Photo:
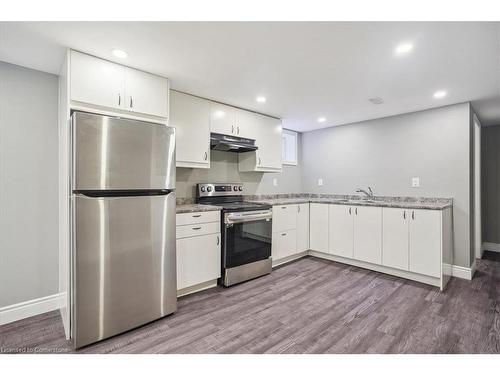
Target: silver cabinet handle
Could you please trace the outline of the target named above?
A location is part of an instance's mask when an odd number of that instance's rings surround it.
[[[121,95],[119,92],[118,97],[119,97],[118,100],[118,104],[120,107],[121,103]]]
[[[240,129],[238,125],[237,127],[237,135],[239,135],[240,131]]]
[[[296,206],[298,207],[298,213],[300,213],[300,205]]]
[[[198,215],[192,215],[193,218],[196,218],[201,217],[201,214],[196,214]]]
[[[199,230],[202,228],[200,227],[194,227],[191,229],[195,230]]]
[[[288,207],[284,206],[281,206],[281,209],[286,209]]]
[[[282,233],[281,236],[286,236],[286,233]]]
[[[261,158],[259,156],[258,161],[259,159],[259,165],[261,165]]]
[[[406,210],[404,210],[403,213],[403,217],[406,221]]]
[[[355,213],[357,216],[358,213],[357,206],[355,209]]]
[[[232,128],[231,133],[234,133],[234,125],[232,125]]]
[[[412,219],[415,220],[415,213],[416,212],[412,211]]]
[[[350,216],[351,214],[351,208],[350,206],[348,210],[349,214]]]
[[[217,237],[217,244],[218,246],[220,242],[219,237],[218,235]]]
[[[131,95],[130,98],[130,108],[133,108],[133,99]]]
[[[204,154],[204,160],[207,160],[208,155],[206,151]]]

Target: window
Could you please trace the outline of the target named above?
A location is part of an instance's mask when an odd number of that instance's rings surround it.
[[[298,136],[296,132],[289,130],[283,129],[282,138],[282,163],[289,165],[298,165],[297,146],[297,138]]]

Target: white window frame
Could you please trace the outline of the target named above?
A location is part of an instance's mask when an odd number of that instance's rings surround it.
[[[292,165],[297,166],[298,164],[298,133],[294,131],[286,129],[283,129],[282,136],[282,164],[287,165]],[[293,136],[294,140],[295,160],[285,160],[283,153],[283,150],[286,149],[286,139],[285,135]]]

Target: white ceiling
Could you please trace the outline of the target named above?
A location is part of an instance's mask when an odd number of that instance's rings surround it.
[[[500,23],[460,22],[251,22],[47,22],[0,22],[0,60],[58,74],[65,46],[169,77],[173,88],[250,109],[284,118],[286,128],[302,131],[382,117],[471,100],[482,122],[487,125],[500,124]],[[396,57],[393,50],[401,42],[412,42],[415,48],[405,57]],[[117,60],[111,53],[112,47],[128,51],[129,57],[125,60]],[[438,89],[448,90],[448,96],[438,101],[431,96]],[[372,97],[383,97],[384,103],[376,106],[367,100]],[[267,102],[262,104],[254,102],[257,95],[267,96]],[[321,124],[316,121],[320,115],[328,120]]]

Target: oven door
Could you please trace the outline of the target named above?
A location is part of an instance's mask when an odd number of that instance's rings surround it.
[[[262,211],[234,212],[224,214],[224,224],[225,228],[224,235],[224,247],[223,267],[227,269],[269,258],[271,255],[272,231],[272,210],[264,210]]]

